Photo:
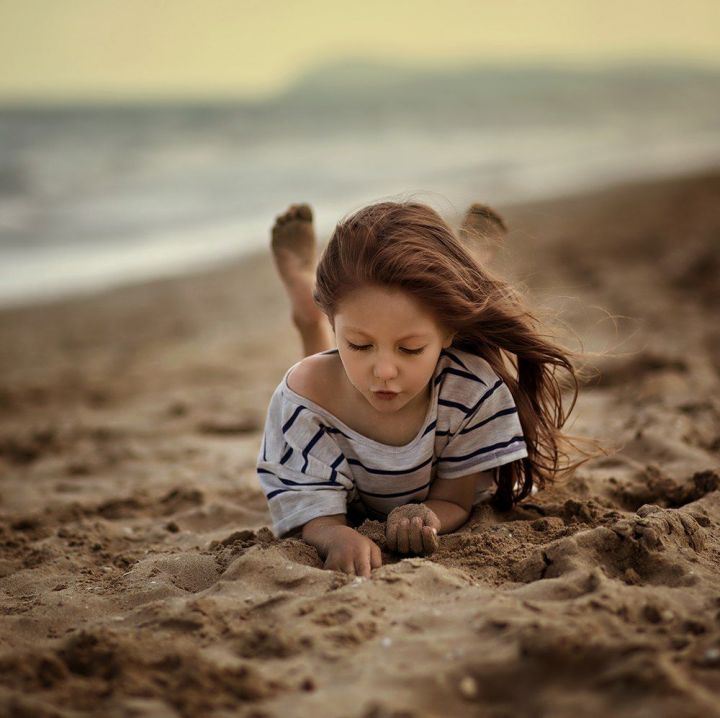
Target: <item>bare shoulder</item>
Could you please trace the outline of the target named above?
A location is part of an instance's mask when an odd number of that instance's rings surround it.
[[[333,389],[337,384],[339,357],[336,353],[331,354],[315,354],[305,358],[292,370],[287,379],[287,383],[290,389],[296,393],[331,411],[331,398],[334,394]]]

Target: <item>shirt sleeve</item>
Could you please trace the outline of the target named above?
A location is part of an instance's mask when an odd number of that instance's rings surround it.
[[[515,402],[506,384],[494,374],[488,382],[470,384],[471,395],[462,402],[456,402],[455,407],[463,416],[437,460],[437,477],[445,479],[462,477],[472,473],[488,470],[525,457],[528,453]]]
[[[264,434],[257,461],[257,474],[262,489],[267,499],[275,536],[280,537],[313,519],[322,516],[346,513],[348,502],[354,499],[356,492],[349,465],[332,434],[332,429],[318,414],[307,407],[285,400],[281,385],[273,395],[269,405]]]

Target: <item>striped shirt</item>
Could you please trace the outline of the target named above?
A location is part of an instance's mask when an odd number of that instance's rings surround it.
[[[279,537],[317,517],[346,513],[348,505],[359,500],[370,516],[382,519],[396,506],[426,500],[434,477],[450,479],[492,469],[527,456],[527,449],[515,404],[509,389],[486,361],[477,355],[452,348],[441,352],[431,382],[432,394],[425,420],[417,436],[406,445],[394,446],[375,441],[353,430],[324,408],[290,389],[286,380],[295,365],[289,369],[273,394],[268,408],[263,439],[257,459],[258,479],[267,498],[275,535]],[[479,481],[474,504],[488,500],[494,491],[495,482],[491,479],[483,485]]]

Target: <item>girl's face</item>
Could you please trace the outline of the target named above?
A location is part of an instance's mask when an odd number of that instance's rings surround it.
[[[350,383],[375,410],[383,414],[392,414],[402,409],[416,406],[427,398],[427,390],[442,349],[451,345],[453,335],[438,324],[432,315],[410,294],[400,290],[374,286],[365,286],[346,296],[340,304],[331,322],[336,338],[340,357]],[[392,392],[386,399],[379,392]]]

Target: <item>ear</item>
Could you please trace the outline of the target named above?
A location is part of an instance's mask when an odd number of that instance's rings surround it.
[[[443,348],[446,349],[450,347],[454,338],[456,334],[456,332],[454,332],[448,335],[447,335],[442,345]]]

